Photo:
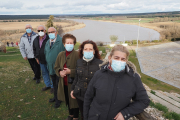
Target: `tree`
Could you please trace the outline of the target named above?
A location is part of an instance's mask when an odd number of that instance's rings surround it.
[[[46,25],[47,29],[50,27],[54,27],[53,22],[54,16],[52,15],[51,14],[48,20]]]
[[[117,41],[118,37],[119,36],[111,35],[110,37],[111,41],[113,44]]]

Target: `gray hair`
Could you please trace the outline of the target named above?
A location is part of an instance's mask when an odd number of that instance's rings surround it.
[[[54,28],[56,32],[56,29],[54,27],[50,27],[49,29],[48,27],[48,32],[50,28]]]
[[[37,28],[38,30],[39,27],[43,27],[45,31],[46,29],[43,25],[39,25]]]
[[[28,26],[32,27],[31,28],[33,27],[29,24],[26,24],[25,28]]]

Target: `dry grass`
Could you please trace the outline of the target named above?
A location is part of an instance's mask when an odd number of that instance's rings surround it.
[[[44,25],[45,27],[46,22],[0,22],[1,30],[14,30],[21,29],[25,29],[25,25],[27,24],[31,24],[33,28],[36,28],[40,25]],[[65,26],[69,25],[71,23],[61,22],[54,22],[54,25],[58,25]]]

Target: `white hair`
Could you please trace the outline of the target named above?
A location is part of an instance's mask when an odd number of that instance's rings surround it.
[[[50,27],[49,29],[48,27],[48,32],[50,28],[54,28],[56,32],[56,29],[54,27]]]
[[[43,25],[39,25],[37,28],[37,31],[39,27],[43,27],[45,31],[46,29]]]
[[[25,28],[28,26],[32,27],[31,28],[33,27],[29,24],[26,24]]]

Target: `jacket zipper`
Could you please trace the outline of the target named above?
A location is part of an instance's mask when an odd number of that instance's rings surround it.
[[[108,116],[112,103],[113,100],[111,99],[110,106],[108,112],[107,117],[108,119]],[[116,79],[113,86],[113,91],[114,93],[114,87],[116,83]],[[113,95],[112,93],[111,98],[113,97]],[[109,80],[109,77],[108,78]],[[106,118],[106,120],[107,120],[107,119]]]

